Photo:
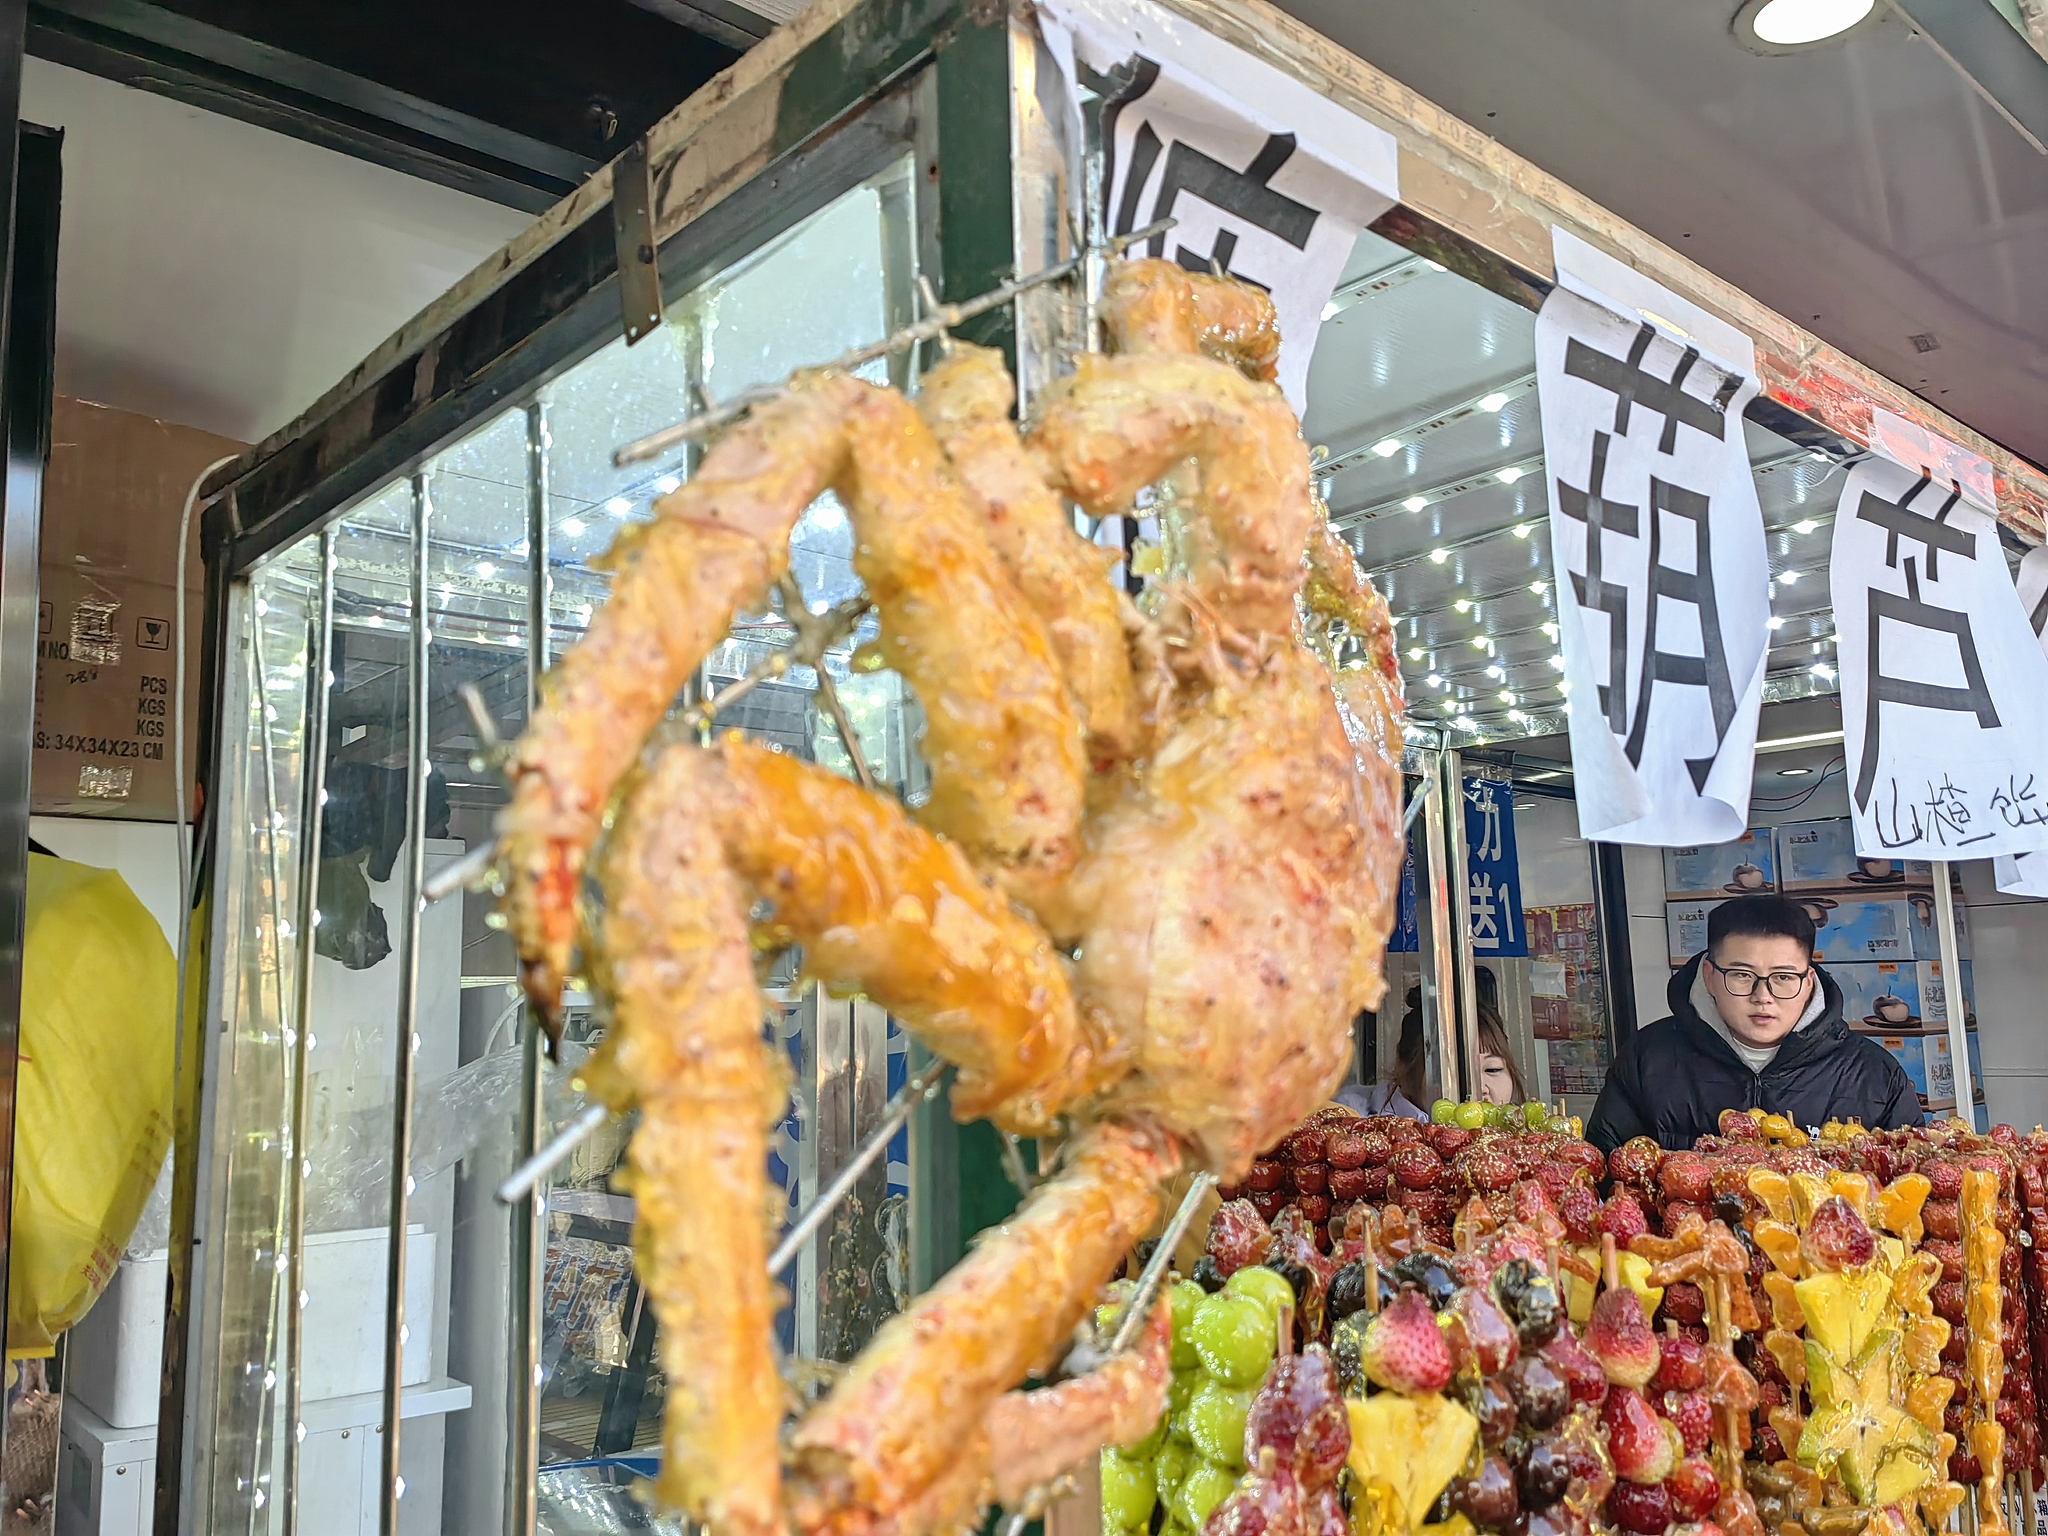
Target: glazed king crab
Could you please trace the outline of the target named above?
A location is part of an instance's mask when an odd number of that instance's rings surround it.
[[[509,759],[512,799],[499,824],[506,908],[529,997],[553,1021],[576,949],[612,1020],[591,1086],[641,1118],[629,1152],[639,1267],[659,1321],[668,1395],[658,1496],[727,1536],[781,1536],[782,1531],[913,1532],[972,1524],[990,1498],[1013,1504],[1135,1423],[1150,1424],[1167,1385],[1162,1319],[1138,1350],[1050,1392],[1016,1393],[1028,1374],[1053,1365],[1124,1255],[1157,1218],[1164,1183],[1190,1167],[1233,1179],[1341,1080],[1357,1010],[1377,1004],[1400,856],[1400,688],[1387,609],[1323,519],[1296,419],[1272,381],[1279,339],[1265,294],[1155,260],[1114,270],[1106,307],[1115,355],[1080,357],[1021,437],[1009,417],[1015,391],[996,353],[955,345],[911,399],[843,373],[803,374],[715,444],[690,480],[612,550],[613,589],[583,638],[545,678],[541,703]],[[765,1141],[787,1087],[762,1037],[756,953],[798,945],[811,979],[872,996],[958,1071],[952,1109],[1019,1135],[1064,1138],[1055,1170],[1018,1213],[876,1337],[814,1408],[789,1420],[773,1347]],[[920,808],[742,739],[648,742],[680,689],[741,612],[805,602],[787,578],[792,525],[827,490],[842,502],[880,634],[858,661],[896,668],[922,704],[932,792]],[[1143,613],[1108,581],[1107,556],[1076,534],[1066,504],[1114,515],[1159,483],[1163,573]],[[1365,660],[1338,667],[1336,641],[1356,641]]]

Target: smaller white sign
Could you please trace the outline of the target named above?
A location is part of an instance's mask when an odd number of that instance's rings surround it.
[[[2025,556],[2018,571],[2016,586],[2022,609],[2044,653],[2048,655],[2048,546],[2037,546]],[[2000,857],[1993,862],[1996,888],[2003,894],[2048,899],[2048,852]]]
[[[1852,819],[1858,856],[1945,860],[2009,856],[2048,848],[2048,662],[2030,630],[2000,549],[1995,518],[1966,497],[1958,482],[1942,483],[1878,456],[1852,469],[1837,507],[1830,573],[1839,644],[1841,692]]]
[[[1071,141],[1082,143],[1080,93],[1087,92],[1099,113],[1104,156],[1103,221],[1107,235],[1127,234],[1171,216],[1176,225],[1128,254],[1172,259],[1196,272],[1219,270],[1271,293],[1283,338],[1277,381],[1298,414],[1305,408],[1307,375],[1323,313],[1361,230],[1398,201],[1398,146],[1391,135],[1350,113],[1291,76],[1145,0],[1040,0],[1042,31],[1073,95]]]

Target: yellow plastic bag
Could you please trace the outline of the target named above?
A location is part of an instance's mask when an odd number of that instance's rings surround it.
[[[174,1042],[175,958],[157,923],[117,873],[33,853],[29,859],[15,1137],[13,1248],[9,1273],[7,1353],[10,1359],[51,1355],[56,1337],[81,1319],[106,1287],[156,1180],[170,1140]]]

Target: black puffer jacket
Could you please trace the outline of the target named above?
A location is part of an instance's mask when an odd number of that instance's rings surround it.
[[[1715,1132],[1721,1110],[1758,1108],[1785,1115],[1802,1128],[1853,1118],[1874,1129],[1920,1124],[1924,1110],[1904,1068],[1876,1042],[1853,1034],[1843,1020],[1841,990],[1823,968],[1814,968],[1824,994],[1824,1012],[1813,1023],[1789,1037],[1762,1073],[1751,1072],[1717,1030],[1700,1017],[1691,1000],[1701,956],[1673,975],[1666,994],[1673,1015],[1639,1030],[1614,1060],[1586,1130],[1586,1138],[1605,1152],[1640,1134],[1652,1136],[1670,1151],[1690,1148],[1699,1136]]]

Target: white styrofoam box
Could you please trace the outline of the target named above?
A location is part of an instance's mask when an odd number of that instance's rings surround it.
[[[1773,833],[1767,828],[1749,830],[1726,844],[1663,849],[1667,899],[1683,899],[1772,892],[1776,889]]]
[[[79,1401],[110,1428],[128,1429],[155,1425],[158,1416],[168,1249],[144,1257],[125,1259],[117,1268],[104,1293],[70,1333],[66,1361],[66,1402]]]
[[[62,1411],[56,1490],[56,1536],[149,1536],[153,1522],[156,1427],[119,1429],[108,1425],[67,1390]]]
[[[307,1236],[305,1263],[307,1300],[302,1358],[302,1394],[309,1401],[381,1390],[387,1242],[384,1229],[360,1229]],[[67,1399],[77,1399],[108,1426],[131,1429],[157,1423],[167,1251],[122,1262],[103,1296],[71,1332],[66,1370]],[[436,1325],[433,1307],[437,1238],[416,1225],[407,1238],[405,1385],[428,1381]]]

